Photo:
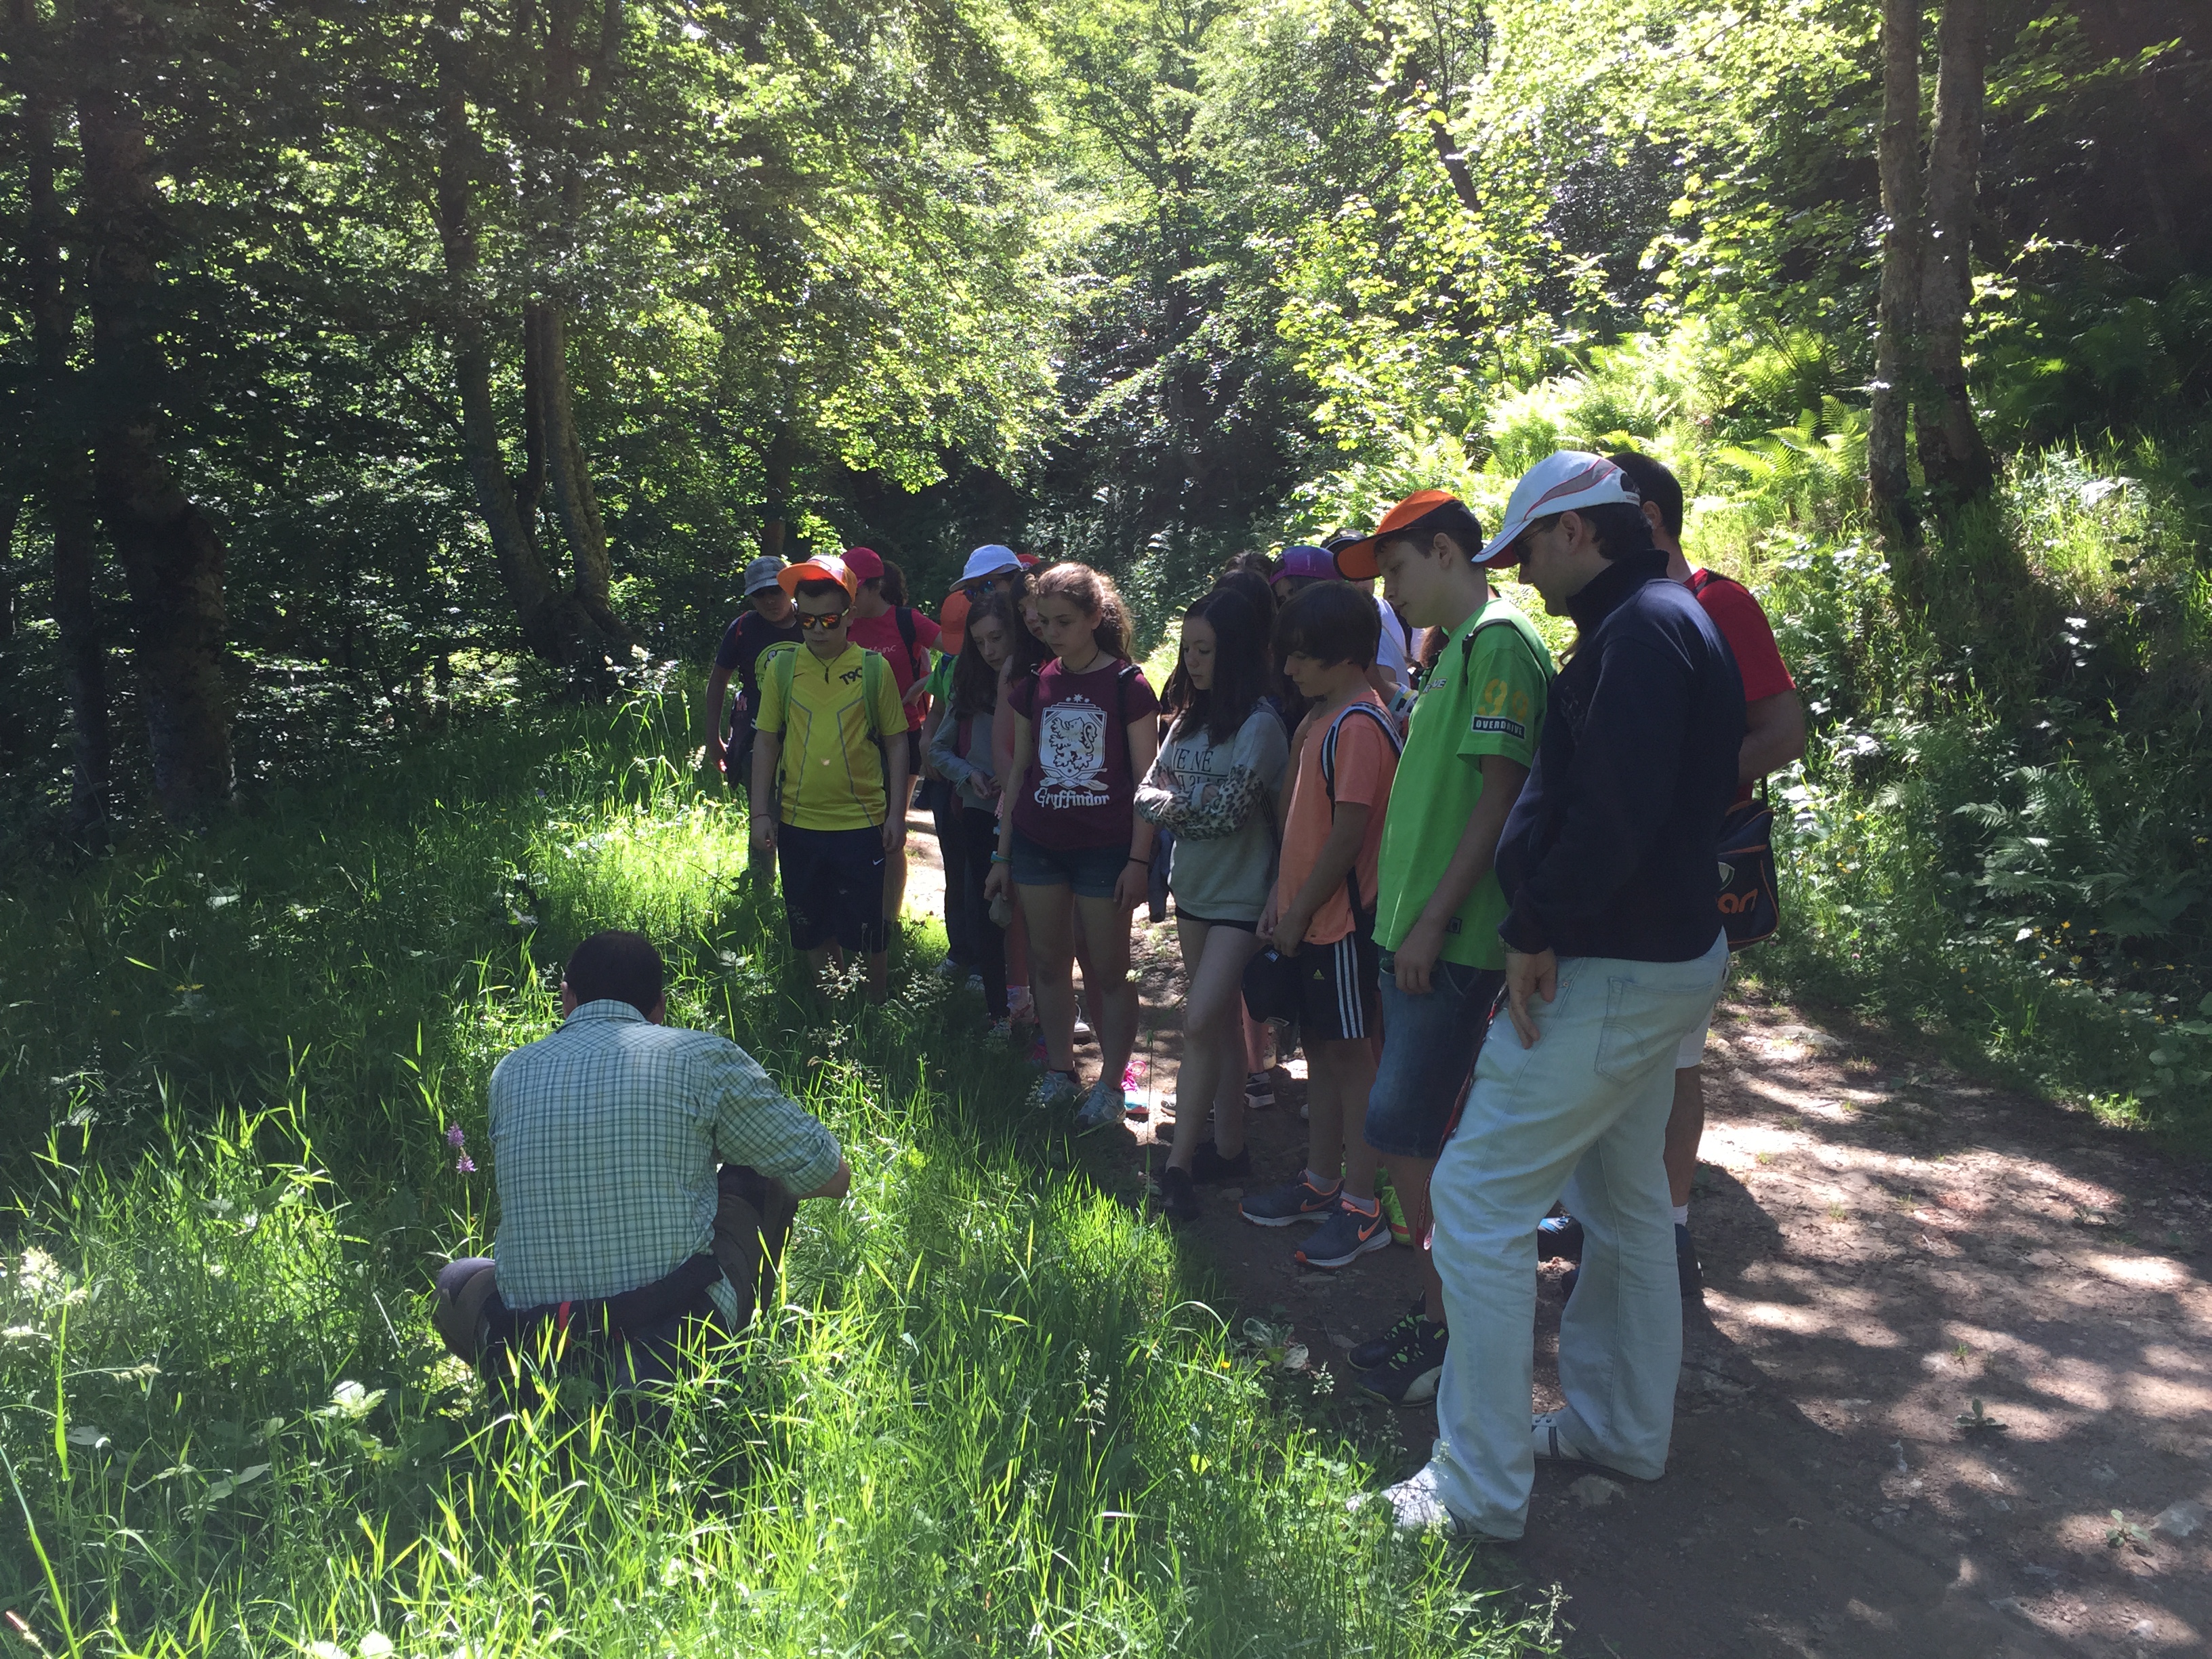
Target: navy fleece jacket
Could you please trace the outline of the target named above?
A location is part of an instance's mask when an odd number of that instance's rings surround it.
[[[1719,934],[1717,846],[1721,821],[1735,793],[1745,724],[1742,683],[1729,647],[1692,595],[1665,574],[1665,555],[1652,550],[1613,562],[1568,604],[1581,643],[1553,685],[1535,765],[1503,832],[1494,864],[1510,908],[1498,933],[1511,950],[1656,962],[1687,961],[1705,954]]]

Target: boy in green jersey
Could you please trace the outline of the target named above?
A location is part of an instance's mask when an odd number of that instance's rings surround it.
[[[1419,1245],[1428,1228],[1430,1176],[1455,1120],[1503,980],[1504,947],[1497,931],[1507,908],[1492,865],[1501,830],[1534,763],[1553,665],[1542,640],[1521,612],[1491,591],[1485,568],[1471,562],[1485,544],[1480,524],[1462,503],[1442,491],[1423,491],[1391,510],[1374,536],[1337,550],[1338,567],[1350,579],[1381,574],[1387,599],[1413,626],[1444,629],[1446,637],[1415,702],[1384,827],[1379,862],[1376,924],[1384,1045],[1369,1105],[1364,1139],[1382,1159]],[[1431,1255],[1423,1247],[1425,1297],[1386,1333],[1352,1351],[1363,1389],[1403,1405],[1433,1398],[1447,1344],[1444,1302]]]

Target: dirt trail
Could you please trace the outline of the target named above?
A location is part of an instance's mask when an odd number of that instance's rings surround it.
[[[1971,1081],[1881,1039],[1747,998],[1725,1003],[1707,1057],[1709,1121],[1692,1218],[1707,1288],[1686,1307],[1686,1351],[1669,1474],[1590,1510],[1569,1493],[1588,1468],[1540,1467],[1527,1540],[1509,1559],[1532,1588],[1565,1587],[1569,1655],[1676,1659],[1726,1656],[2166,1656],[2212,1650],[2212,1177],[2148,1154],[2137,1138]],[[1343,1350],[1385,1324],[1414,1292],[1413,1256],[1394,1249],[1334,1276],[1297,1269],[1284,1235],[1242,1224],[1226,1192],[1185,1235],[1207,1252],[1243,1316],[1294,1325],[1331,1410],[1389,1466],[1418,1468],[1436,1431],[1432,1412],[1359,1403]],[[1177,975],[1171,929],[1145,930],[1146,1039],[1156,1096],[1173,1094]],[[1252,1120],[1257,1180],[1282,1179],[1303,1163],[1302,1079],[1278,1072],[1279,1107]],[[1547,1265],[1539,1292],[1537,1407],[1554,1405],[1561,1268]],[[1172,1125],[1156,1117],[1109,1156],[1133,1200]],[[1976,1397],[2004,1430],[1964,1433],[1956,1420]]]

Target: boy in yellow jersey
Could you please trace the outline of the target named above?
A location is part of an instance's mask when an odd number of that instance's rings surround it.
[[[857,580],[839,558],[826,556],[786,568],[779,581],[793,596],[804,645],[778,647],[763,656],[750,796],[752,843],[758,868],[773,851],[780,869],[791,937],[824,989],[849,955],[866,954],[869,995],[878,1002],[887,996],[886,934],[882,899],[886,857],[903,851],[905,803],[908,782],[906,714],[890,665],[847,638]]]

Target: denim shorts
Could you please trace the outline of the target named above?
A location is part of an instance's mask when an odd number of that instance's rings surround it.
[[[1011,862],[1013,883],[1022,886],[1069,886],[1077,896],[1096,899],[1111,898],[1121,872],[1129,860],[1127,842],[1104,847],[1058,849],[1038,843],[1017,829],[1012,833]]]
[[[1438,959],[1431,971],[1432,992],[1410,996],[1397,988],[1393,952],[1381,955],[1378,976],[1384,1045],[1369,1103],[1364,1136],[1370,1149],[1394,1156],[1433,1159],[1439,1155],[1455,1123],[1504,981],[1503,969],[1481,969]]]

